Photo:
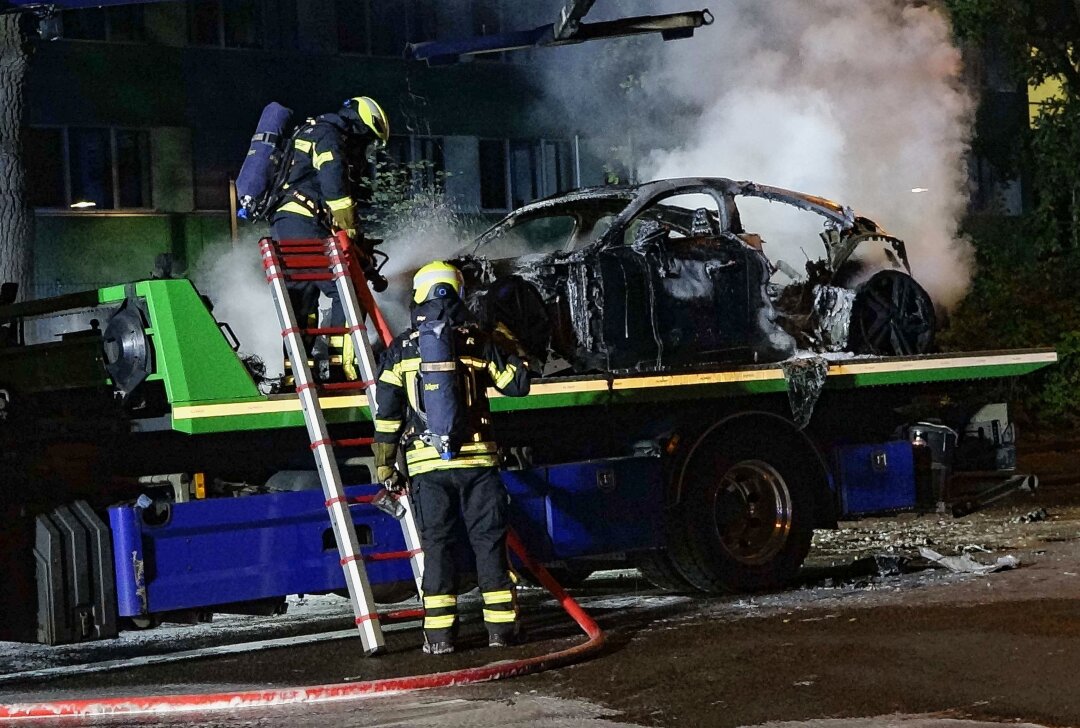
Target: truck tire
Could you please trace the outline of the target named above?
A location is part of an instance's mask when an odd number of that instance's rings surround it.
[[[814,526],[813,469],[806,459],[815,455],[794,429],[779,429],[752,422],[747,427],[737,422],[708,430],[691,448],[681,471],[681,501],[669,530],[669,552],[673,564],[684,579],[699,590],[709,593],[762,591],[782,587],[794,578],[809,551]]]
[[[658,588],[667,591],[683,593],[694,591],[694,587],[683,577],[675,566],[667,552],[658,550],[639,554],[635,558],[635,563],[644,578]]]
[[[416,583],[410,580],[406,581],[389,582],[371,585],[373,600],[378,604],[394,604],[406,601],[417,596]],[[343,595],[348,596],[347,590]]]

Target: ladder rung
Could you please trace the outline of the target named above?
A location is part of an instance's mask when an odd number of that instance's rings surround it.
[[[348,438],[331,440],[334,447],[361,447],[368,446],[374,443],[374,438],[368,437],[361,437],[357,438]]]
[[[326,446],[341,447],[358,447],[372,445],[375,439],[360,437],[362,438],[326,439],[317,440],[311,443],[310,449],[314,450],[320,447]]]
[[[372,562],[390,560],[408,559],[420,553],[420,550],[403,550],[405,551],[387,552],[367,554],[363,556],[364,560],[368,562]]]
[[[371,386],[375,382],[371,381],[348,381],[346,382],[341,382],[319,383],[318,386],[322,389],[329,391],[348,390],[364,390]]]
[[[314,281],[333,280],[336,276],[330,272],[320,273],[289,273],[285,275],[286,280],[297,281]]]
[[[336,336],[339,334],[349,334],[352,330],[347,326],[324,326],[321,328],[287,328],[282,332],[282,336],[286,336],[296,331],[306,336]]]
[[[271,243],[276,245],[283,250],[290,249],[294,249],[298,247],[317,247],[325,249],[327,240],[320,238],[311,238],[307,239],[285,239],[278,241],[271,241]]]
[[[416,619],[425,615],[425,610],[421,608],[411,608],[409,609],[396,610],[388,612],[381,612],[380,617],[382,621],[401,620]]]
[[[327,256],[323,255],[309,254],[286,254],[281,257],[281,262],[286,269],[308,269],[329,268],[331,263]]]

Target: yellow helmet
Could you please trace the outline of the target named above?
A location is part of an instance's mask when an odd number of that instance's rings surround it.
[[[351,98],[345,101],[342,111],[343,116],[357,120],[369,129],[384,147],[388,141],[390,134],[390,130],[388,118],[379,104],[369,97],[360,96]]]
[[[413,301],[418,304],[437,298],[443,298],[449,296],[449,290],[453,291],[455,295],[460,296],[463,288],[463,278],[459,269],[443,261],[435,261],[424,266],[417,271],[413,279]]]

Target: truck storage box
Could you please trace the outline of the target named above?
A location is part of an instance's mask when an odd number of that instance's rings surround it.
[[[835,454],[840,486],[841,510],[842,516],[866,515],[912,509],[916,502],[916,490],[913,452],[911,443],[907,441],[893,441],[879,444],[838,447]]]

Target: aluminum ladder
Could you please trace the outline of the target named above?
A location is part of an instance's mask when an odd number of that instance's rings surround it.
[[[387,345],[390,333],[369,289],[357,251],[345,233],[341,232],[332,238],[276,241],[264,237],[260,242],[260,252],[267,281],[271,289],[287,353],[292,365],[296,388],[308,432],[357,625],[366,655],[375,655],[383,649],[384,640],[364,562],[370,560],[409,557],[418,594],[422,594],[423,557],[418,531],[408,497],[400,498],[406,512],[400,521],[407,551],[365,556],[361,553],[349,507],[351,502],[359,503],[370,502],[370,497],[350,499],[346,496],[333,447],[371,446],[373,438],[332,439],[318,393],[346,390],[365,391],[370,411],[374,419],[376,365],[364,320],[367,311]],[[287,281],[335,281],[346,322],[345,327],[302,328],[298,326],[286,286]],[[351,335],[360,368],[360,381],[316,383],[303,341],[303,336]]]

